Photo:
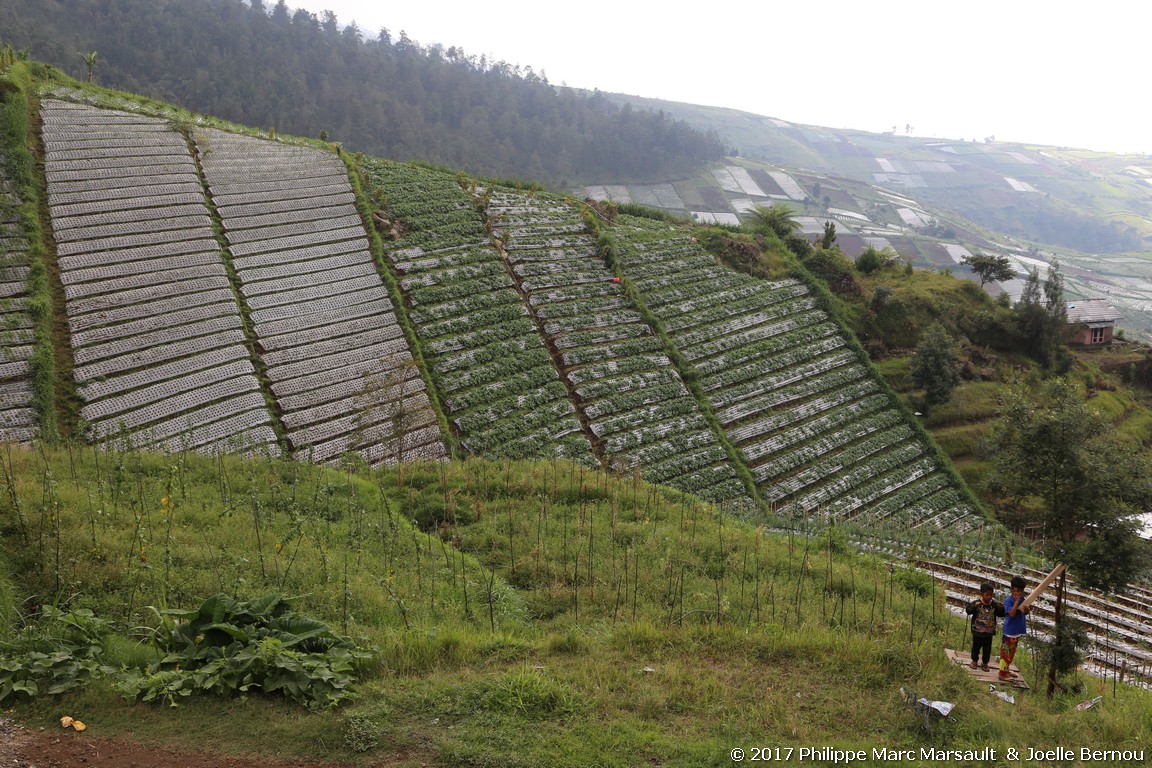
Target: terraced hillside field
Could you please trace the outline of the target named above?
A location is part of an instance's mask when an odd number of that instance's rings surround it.
[[[555,456],[591,461],[591,450],[566,389],[517,287],[511,279],[500,251],[494,245],[474,200],[450,174],[392,163],[368,161],[362,167],[373,194],[386,203],[387,212],[407,231],[403,237],[389,243],[384,251],[395,272],[429,364],[464,447],[475,454],[513,458],[541,458]]]
[[[842,332],[799,281],[764,282],[722,267],[677,227],[622,216],[613,224],[597,220],[571,198],[488,186],[448,173],[368,158],[356,159],[355,178],[332,148],[172,123],[168,118],[47,98],[41,106],[51,220],[84,424],[94,439],[173,449],[283,451],[299,458],[328,462],[355,451],[374,464],[460,453],[513,458],[565,457],[592,465],[639,470],[645,478],[722,503],[768,502],[793,514],[893,521],[901,525],[965,526],[974,511]]]
[[[373,464],[392,458],[432,458],[445,455],[436,419],[372,256],[345,167],[335,155],[207,129],[196,134],[208,189],[221,221],[243,299],[249,312],[257,345],[293,456],[325,462],[350,451],[359,451]]]
[[[598,454],[606,460],[642,467],[646,478],[720,502],[745,496],[733,466],[665,352],[662,342],[628,299],[569,201],[501,192],[490,196],[485,210],[548,346],[556,351],[556,361],[594,438]]]
[[[35,435],[35,430],[30,362],[35,342],[32,318],[28,310],[28,283],[30,271],[27,242],[21,227],[18,208],[20,201],[12,184],[4,173],[4,163],[0,161],[0,442],[29,442]]]
[[[246,449],[274,444],[275,435],[247,349],[239,309],[233,295],[193,156],[185,138],[162,119],[46,99],[41,107],[48,199],[71,336],[75,379],[84,402],[81,415],[96,440],[125,436],[132,444],[172,449],[227,443]]]
[[[738,448],[767,501],[810,514],[816,510],[840,518],[890,519],[902,524],[964,525],[971,512],[937,462],[898,411],[854,350],[847,345],[842,331],[818,308],[807,287],[794,280],[767,282],[748,277],[721,266],[689,237],[670,228],[627,219],[616,228],[621,263],[643,303],[660,319],[672,342],[699,375],[700,387],[728,437]]]

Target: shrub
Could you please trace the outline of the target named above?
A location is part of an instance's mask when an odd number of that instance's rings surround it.
[[[824,281],[833,292],[846,296],[855,296],[860,294],[861,290],[853,273],[852,265],[840,251],[836,250],[812,249],[808,256],[802,259],[802,263],[810,272]]]
[[[130,672],[116,686],[128,699],[163,700],[176,707],[176,700],[199,692],[225,696],[258,690],[279,694],[314,709],[336,704],[350,697],[348,687],[356,678],[356,667],[372,655],[356,647],[350,640],[335,635],[325,623],[293,613],[290,600],[278,594],[241,602],[220,594],[212,596],[193,611],[167,611],[165,615],[184,620],[173,627],[167,643],[169,654],[143,672]]]
[[[90,610],[62,611],[46,605],[39,620],[29,625],[11,642],[0,644],[0,703],[10,696],[22,694],[30,698],[42,695],[56,695],[76,688],[109,669],[104,666],[104,640],[110,631],[108,623],[94,615]]]
[[[870,274],[886,267],[891,261],[891,257],[869,246],[855,261],[855,266],[858,271],[866,274]]]

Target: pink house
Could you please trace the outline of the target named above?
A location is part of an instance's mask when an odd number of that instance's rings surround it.
[[[1070,330],[1069,343],[1086,346],[1097,346],[1111,344],[1115,322],[1123,316],[1107,299],[1091,299],[1069,302],[1067,310],[1067,320]]]

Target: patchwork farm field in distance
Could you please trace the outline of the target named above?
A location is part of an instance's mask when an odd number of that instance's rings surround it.
[[[1059,264],[1071,299],[1106,298],[1122,313],[1126,332],[1147,339],[1152,336],[1152,160],[1146,155],[1118,155],[1073,149],[984,140],[970,141],[917,136],[912,127],[884,134],[810,126],[743,112],[615,94],[611,98],[643,108],[660,109],[701,129],[716,130],[741,152],[695,177],[657,184],[603,184],[584,187],[576,193],[598,200],[641,203],[706,223],[740,223],[752,208],[782,204],[792,207],[808,238],[821,237],[825,223],[835,223],[839,247],[852,259],[868,248],[891,248],[915,267],[942,270],[980,281],[960,260],[972,252],[1007,256],[1019,277],[987,288],[1017,297],[1029,270]]]

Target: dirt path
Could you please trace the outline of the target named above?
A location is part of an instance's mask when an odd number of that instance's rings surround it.
[[[335,768],[331,765],[320,766],[303,763],[223,756],[146,747],[129,742],[103,738],[91,737],[87,734],[63,729],[57,732],[36,729],[30,730],[16,724],[8,718],[0,717],[0,768],[75,768],[79,766],[96,766],[102,768],[210,768]]]

